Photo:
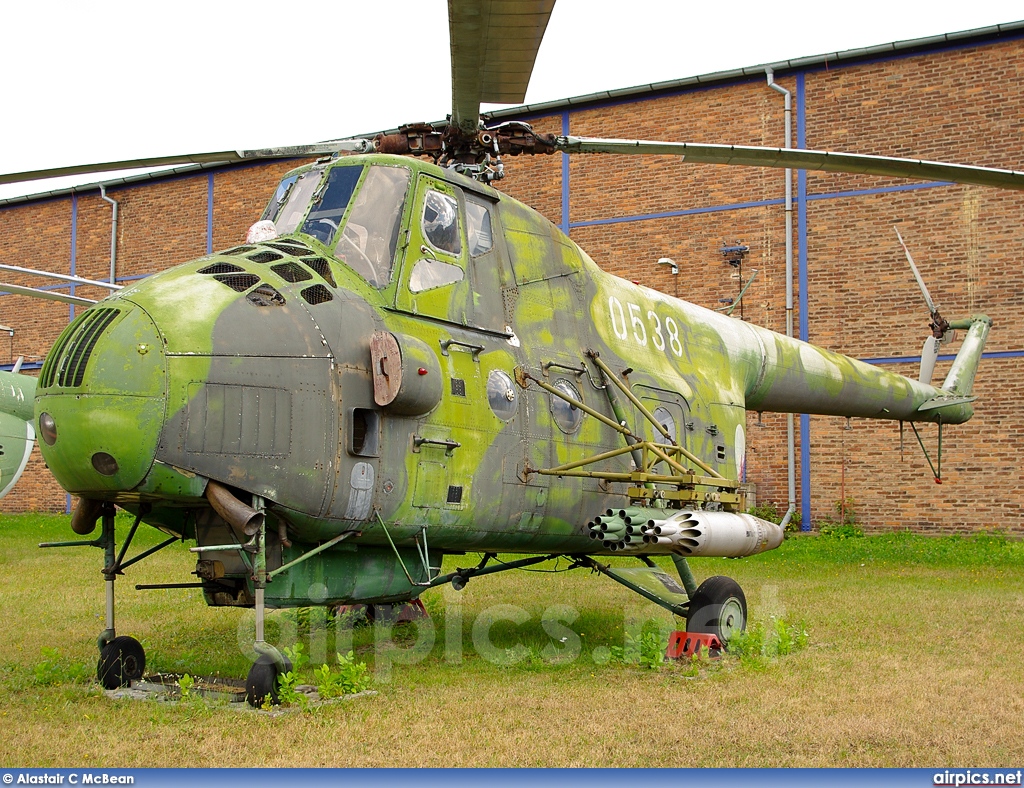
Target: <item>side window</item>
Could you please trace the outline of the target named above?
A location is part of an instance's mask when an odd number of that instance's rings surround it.
[[[458,202],[454,196],[430,188],[424,197],[421,221],[422,235],[429,245],[424,245],[421,252],[424,256],[416,262],[410,275],[409,290],[415,293],[455,283],[463,280],[466,274],[461,266],[441,259],[441,254],[456,258],[462,253]]]
[[[437,250],[458,256],[461,252],[461,242],[458,218],[458,204],[454,197],[431,189],[425,197],[422,221],[422,228],[424,236]]]
[[[377,288],[385,287],[390,283],[401,226],[401,219],[412,174],[407,168],[375,165],[370,168],[357,196],[336,250],[336,255]]]
[[[487,204],[467,194],[466,199],[467,228],[469,251],[471,256],[475,257],[490,251],[493,247],[493,237],[491,219]]]
[[[350,200],[363,170],[363,166],[338,166],[330,170],[327,178],[312,206],[306,220],[301,228],[302,232],[315,238],[326,245],[330,245],[339,227]]]
[[[464,278],[464,272],[459,266],[432,259],[425,258],[417,261],[410,276],[409,285],[410,291],[415,293],[458,282]]]

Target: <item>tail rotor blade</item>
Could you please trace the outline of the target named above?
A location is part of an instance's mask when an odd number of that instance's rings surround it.
[[[941,340],[931,336],[925,339],[921,354],[921,362],[919,382],[930,386],[939,351]]]
[[[894,227],[899,241],[905,252],[906,257],[916,280],[923,294],[930,313],[934,314],[938,311],[937,307],[932,299],[923,279],[913,259],[911,254],[900,233],[898,227]]]

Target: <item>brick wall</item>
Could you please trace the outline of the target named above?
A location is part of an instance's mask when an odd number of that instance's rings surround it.
[[[927,312],[892,229],[898,224],[942,312],[950,319],[983,310],[996,321],[986,350],[1006,356],[984,361],[976,381],[977,415],[969,424],[944,430],[943,485],[937,485],[909,427],[902,438],[895,423],[811,417],[807,457],[798,457],[798,495],[809,492],[812,520],[828,517],[840,496],[854,498],[858,520],[868,528],[965,532],[992,527],[1024,535],[1024,464],[1016,453],[1024,428],[1024,335],[1015,319],[1024,305],[1024,195],[963,186],[915,186],[885,177],[806,174],[805,236],[794,230],[807,255],[806,317],[811,341],[861,359],[917,356],[927,332]],[[713,309],[737,294],[740,284],[718,249],[738,241],[750,246],[743,277],[759,272],[743,303],[743,318],[780,332],[785,326],[784,172],[690,164],[673,157],[575,156],[568,162],[569,201],[563,205],[563,155],[508,159],[502,189],[561,225],[566,211],[571,234],[604,269]],[[794,115],[802,111],[806,147],[945,160],[1019,169],[1024,100],[1019,89],[1024,63],[1024,40],[1001,40],[775,75],[779,84],[794,91]],[[121,204],[118,277],[145,275],[207,251],[207,200],[212,176],[214,205],[212,247],[218,249],[235,245],[258,217],[280,175],[295,163],[275,163],[218,170],[109,190]],[[687,90],[567,109],[571,135],[782,146],[783,99],[759,77]],[[0,208],[0,259],[67,272],[105,279],[109,262],[110,207],[94,193]],[[748,417],[748,479],[757,484],[759,500],[785,505],[787,492],[785,416]],[[16,327],[13,354],[40,361],[68,319],[69,307],[9,295],[0,297],[0,322]],[[64,509],[64,496],[35,457],[18,489],[0,504],[0,511]],[[562,133],[563,115],[529,118],[538,131]],[[678,277],[655,261],[670,256],[680,267]],[[936,428],[929,424],[921,433],[934,454]],[[886,367],[916,378],[916,363]],[[74,255],[71,248],[72,212],[76,213]],[[0,341],[0,361],[11,350]],[[940,362],[936,379],[949,368]]]

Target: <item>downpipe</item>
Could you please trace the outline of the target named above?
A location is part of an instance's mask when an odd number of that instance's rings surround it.
[[[786,336],[794,337],[793,250],[793,218],[792,169],[786,168],[785,173],[786,292]],[[787,459],[788,507],[781,521],[783,531],[789,523],[796,510],[795,459],[795,435],[794,414],[788,413],[787,418]],[[768,87],[784,95],[784,145],[787,149],[791,148],[791,132],[792,96],[791,92],[775,82],[773,68],[767,67],[766,72]]]
[[[117,201],[107,196],[104,183],[99,185],[101,198],[112,205],[110,261],[109,283],[116,286],[116,261],[118,221],[119,205]]]

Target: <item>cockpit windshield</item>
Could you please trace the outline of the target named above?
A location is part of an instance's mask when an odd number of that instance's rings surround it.
[[[398,242],[404,205],[412,173],[404,167],[375,165],[370,168],[354,204],[336,249],[336,255],[375,287],[384,288],[390,283]]]
[[[376,288],[385,288],[391,281],[404,208],[411,180],[411,170],[401,166],[347,164],[329,168],[324,179],[324,168],[316,168],[298,175],[291,175],[282,180],[262,218],[274,222],[278,235],[284,235],[299,230],[328,246],[336,242],[335,255]]]
[[[363,170],[363,166],[341,166],[330,169],[324,185],[318,193],[301,230],[305,234],[312,236],[326,245],[331,245]]]
[[[285,235],[295,231],[306,212],[307,206],[321,179],[323,173],[323,169],[314,169],[298,175],[291,175],[281,181],[274,196],[261,219],[273,221],[278,235]]]

